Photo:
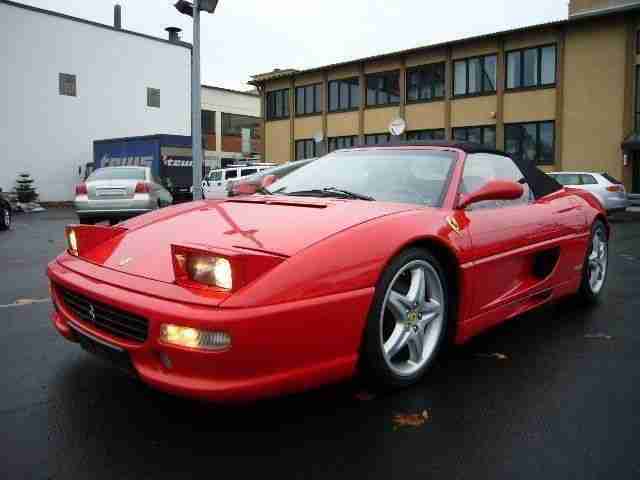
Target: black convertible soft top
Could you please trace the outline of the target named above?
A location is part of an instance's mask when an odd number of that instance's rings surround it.
[[[447,141],[439,141],[407,141],[396,144],[388,144],[371,146],[363,145],[355,148],[380,147],[390,147],[388,148],[407,146],[426,146],[447,147],[464,151],[469,154],[480,153],[486,153],[506,156],[512,159],[521,170],[526,181],[535,197],[539,198],[562,189],[562,185],[528,161],[515,158],[503,151],[486,147],[480,144],[471,142]]]

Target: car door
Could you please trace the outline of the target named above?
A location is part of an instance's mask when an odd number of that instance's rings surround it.
[[[546,199],[536,199],[523,173],[509,157],[493,154],[479,153],[466,156],[460,190],[462,194],[471,193],[491,180],[503,180],[519,182],[523,185],[524,194],[517,200],[485,201],[470,205],[464,211],[466,227],[470,235],[473,253],[472,274],[474,285],[474,299],[472,303],[472,316],[489,312],[498,308],[512,305],[517,309],[517,302],[544,290],[547,276],[536,274],[536,266],[543,263],[550,256],[552,261],[556,251],[553,245],[545,246],[546,242],[560,236],[559,224],[554,220],[553,210],[558,207]]]

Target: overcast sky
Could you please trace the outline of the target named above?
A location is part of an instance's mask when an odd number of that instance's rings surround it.
[[[202,15],[202,83],[244,90],[251,88],[245,84],[252,74],[268,72],[274,68],[307,68],[475,35],[567,18],[568,0],[447,0],[441,1],[425,0],[220,0],[215,15]],[[183,28],[183,40],[191,42],[191,19],[178,13],[173,7],[174,0],[117,0],[123,7],[123,28],[162,37],[166,26],[177,26]],[[28,4],[103,23],[112,24],[114,0],[21,0]]]

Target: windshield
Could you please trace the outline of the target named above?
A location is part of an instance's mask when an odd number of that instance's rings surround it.
[[[321,158],[273,183],[268,189],[271,193],[290,195],[313,195],[317,190],[317,196],[341,196],[337,190],[345,191],[367,196],[379,201],[409,203],[431,206],[440,206],[450,172],[457,155],[452,152],[429,150],[403,150],[386,148],[378,150],[364,150],[338,151]]]
[[[145,168],[132,168],[128,167],[124,168],[114,167],[108,167],[106,168],[101,168],[96,170],[88,177],[87,181],[98,180],[113,180],[111,179],[120,180],[126,179],[137,180],[145,180]]]

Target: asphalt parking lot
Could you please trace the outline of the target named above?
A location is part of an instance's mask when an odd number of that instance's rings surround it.
[[[45,264],[64,248],[63,227],[75,219],[71,210],[53,209],[46,212],[15,217],[13,231],[0,233],[0,359],[3,365],[0,404],[0,478],[111,479],[182,478],[203,474],[209,478],[263,476],[278,478],[444,478],[448,479],[639,478],[640,412],[640,215],[626,214],[614,221],[608,284],[602,303],[592,308],[565,301],[518,318],[446,354],[418,387],[378,396],[365,392],[357,380],[307,393],[234,408],[201,404],[157,393],[128,378],[58,336],[51,325]],[[417,414],[416,426],[398,424],[393,416]]]

